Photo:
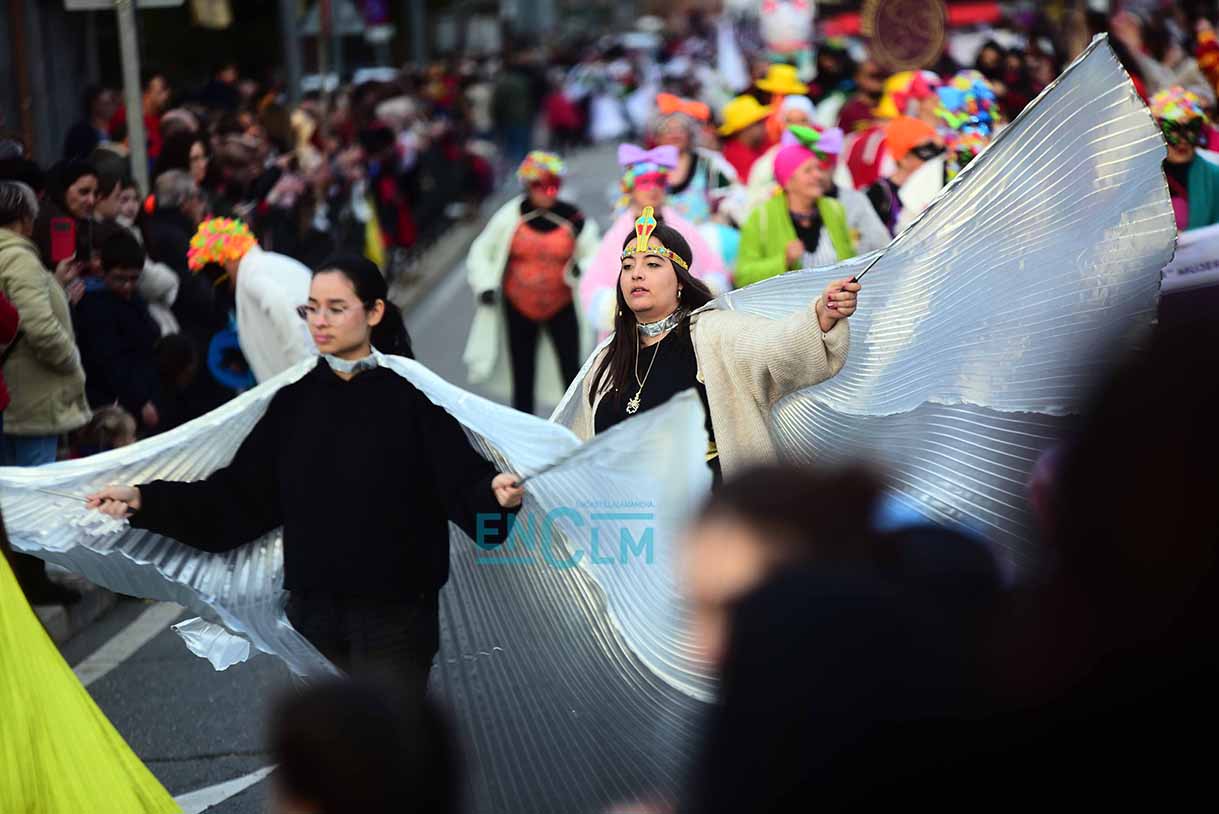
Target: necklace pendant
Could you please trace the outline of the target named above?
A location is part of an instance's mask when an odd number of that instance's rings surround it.
[[[640,393],[637,393],[627,401],[626,411],[628,415],[633,414],[638,411],[640,404]]]

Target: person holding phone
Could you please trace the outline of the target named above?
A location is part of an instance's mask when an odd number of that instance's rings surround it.
[[[93,248],[93,221],[99,186],[99,173],[92,164],[80,161],[58,163],[50,172],[46,198],[34,224],[32,237],[46,268],[53,269],[73,255],[82,260],[90,259]]]

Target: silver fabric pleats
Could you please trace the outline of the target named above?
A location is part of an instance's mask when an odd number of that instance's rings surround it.
[[[877,260],[865,278],[846,367],[834,380],[784,398],[772,410],[772,435],[786,458],[824,462],[876,460],[895,476],[895,498],[928,519],[958,522],[988,535],[1016,566],[1028,557],[1024,481],[1039,452],[1055,441],[1095,373],[1100,351],[1126,347],[1153,319],[1161,269],[1171,257],[1176,229],[1160,165],[1165,153],[1159,132],[1110,49],[1099,39],[946,188],[926,212],[884,252],[826,269],[794,272],[723,296],[712,304],[776,319],[805,307],[831,278],[851,275]],[[452,530],[452,577],[442,596],[442,645],[432,686],[452,704],[467,755],[474,811],[596,811],[612,801],[675,796],[700,712],[714,692],[713,678],[692,647],[673,569],[679,528],[709,487],[701,404],[692,392],[619,425],[584,447],[566,427],[579,379],[548,423],[463,392],[408,359],[377,357],[460,420],[473,442],[502,469],[530,475],[557,459],[564,463],[531,479],[519,525],[527,537],[493,553]],[[301,676],[326,675],[334,669],[285,621],[281,542],[278,533],[223,555],[205,554],[144,531],[91,528],[82,503],[35,489],[84,494],[106,484],[203,477],[227,462],[277,390],[308,372],[310,361],[172,432],[99,456],[32,469],[0,469],[0,498],[14,547],[60,564],[122,594],[179,602],[201,618],[177,626],[190,647],[221,669],[257,651],[274,654]],[[602,547],[591,550],[594,526]]]

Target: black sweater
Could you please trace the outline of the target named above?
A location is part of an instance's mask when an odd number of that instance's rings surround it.
[[[418,591],[437,592],[449,577],[449,519],[476,539],[479,515],[494,516],[481,524],[494,529],[487,543],[503,542],[506,518],[490,487],[496,469],[475,451],[457,421],[394,371],[382,367],[360,373],[348,382],[340,379],[322,359],[312,372],[278,392],[229,465],[195,484],[159,481],[141,486],[141,510],[131,517],[131,525],[157,532],[199,549],[216,552],[232,549],[282,525],[284,532],[285,588],[351,596],[398,597]]]

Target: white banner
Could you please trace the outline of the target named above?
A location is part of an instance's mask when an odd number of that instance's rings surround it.
[[[1168,292],[1219,284],[1219,224],[1203,228],[1179,233],[1176,252],[1172,262],[1163,270],[1162,291]]]

